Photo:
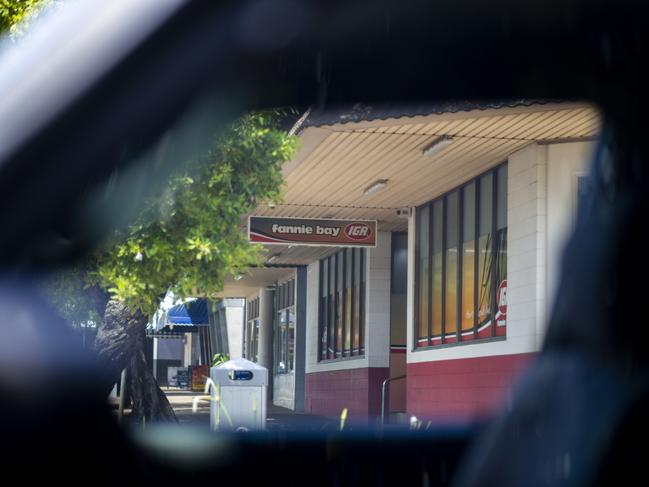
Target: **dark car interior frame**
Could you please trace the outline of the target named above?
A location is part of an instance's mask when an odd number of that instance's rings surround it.
[[[649,262],[644,225],[649,224],[649,170],[646,136],[649,42],[648,6],[641,2],[596,0],[538,1],[319,1],[180,2],[132,45],[46,120],[34,120],[33,130],[0,153],[0,330],[0,420],[2,463],[9,468],[32,463],[52,477],[83,481],[88,470],[105,481],[133,483],[141,479],[162,485],[191,480],[248,484],[331,485],[554,485],[624,484],[643,471],[644,449],[634,445],[647,437],[648,335],[643,309],[647,297]],[[483,100],[523,98],[589,100],[600,108],[604,121],[592,170],[593,192],[580,208],[578,224],[565,252],[559,296],[552,310],[547,338],[537,362],[518,385],[511,408],[489,424],[474,428],[443,428],[426,432],[256,435],[210,438],[202,451],[211,453],[202,463],[179,463],[136,444],[109,416],[101,392],[101,369],[66,341],[66,327],[32,292],[35,277],[83,257],[128,211],[115,213],[125,193],[114,192],[98,198],[108,181],[129,173],[129,209],[147,195],[135,161],[145,160],[163,135],[169,135],[179,147],[201,147],[206,135],[190,127],[226,122],[247,110],[281,106],[322,108],[363,102],[417,103],[423,100]],[[116,23],[115,37],[92,46],[98,56],[147,17],[147,8],[136,9],[128,23]],[[173,149],[146,166],[147,177],[164,177],[176,154]],[[0,111],[0,131],[20,119],[22,110]],[[23,347],[39,358],[25,365],[10,351]],[[26,320],[38,333],[28,337],[17,327]],[[56,98],[56,89],[48,84],[32,88]],[[55,73],[64,87],[73,70]],[[58,45],[43,47],[42,59],[57,51]],[[570,472],[554,467],[570,457]],[[91,224],[97,211],[104,217],[100,226]],[[20,92],[26,104],[33,94],[26,88]],[[71,67],[77,60],[62,58]]]

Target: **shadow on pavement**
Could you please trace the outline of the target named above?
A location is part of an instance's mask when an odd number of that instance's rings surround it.
[[[313,432],[335,430],[337,426],[337,419],[297,412],[268,403],[267,410],[267,431]],[[202,395],[198,392],[169,388],[162,388],[166,395],[178,418],[180,424],[184,426],[203,427],[209,430],[210,422],[210,409],[208,401],[199,401],[196,413],[192,411],[194,397]]]

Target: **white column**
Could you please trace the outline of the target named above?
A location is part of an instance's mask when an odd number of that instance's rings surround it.
[[[158,342],[158,338],[153,338],[153,374],[155,379],[157,380],[157,370]]]
[[[186,333],[185,336],[184,354],[183,363],[183,367],[187,367],[191,364],[192,350],[192,333]]]
[[[511,155],[508,160],[508,209],[507,290],[508,305],[507,322],[507,342],[520,342],[519,348],[537,352],[541,347],[545,330],[546,290],[546,225],[547,171],[547,146],[532,144]]]
[[[366,279],[366,303],[365,344],[369,367],[389,367],[390,339],[390,297],[391,275],[391,232],[377,232],[377,247],[369,249]]]
[[[226,323],[227,331],[228,349],[231,360],[242,356],[243,346],[244,311],[244,306],[235,305],[226,305],[225,310]]]
[[[264,289],[260,290],[260,300],[259,304],[260,310],[260,316],[258,362],[262,366],[268,369],[269,373],[269,377],[272,377],[273,365],[273,308],[274,292]]]

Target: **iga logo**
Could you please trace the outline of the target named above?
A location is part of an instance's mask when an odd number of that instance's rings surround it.
[[[371,229],[369,225],[362,223],[353,223],[346,226],[344,230],[345,235],[349,238],[356,240],[365,240],[369,238],[371,234]]]
[[[507,280],[505,279],[499,284],[497,292],[497,302],[498,310],[502,316],[506,316],[507,312]]]

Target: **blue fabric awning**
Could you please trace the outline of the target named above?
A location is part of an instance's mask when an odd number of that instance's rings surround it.
[[[208,326],[209,322],[208,315],[208,300],[204,298],[201,298],[182,304],[174,306],[167,311],[166,324],[175,326],[179,325],[198,326]]]

